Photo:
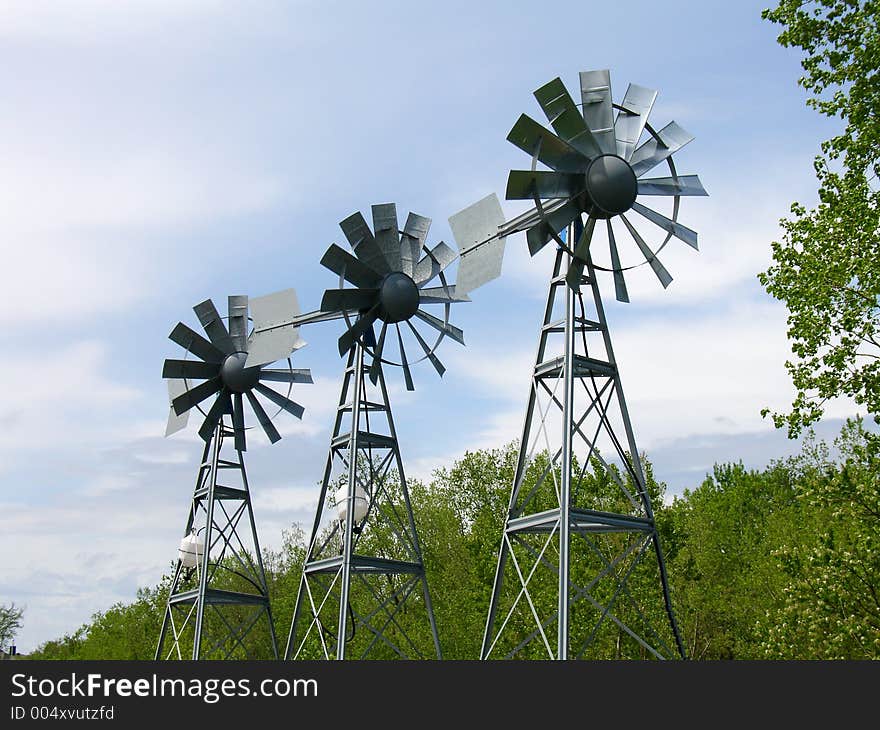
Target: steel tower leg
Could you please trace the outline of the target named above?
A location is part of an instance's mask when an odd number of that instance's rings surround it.
[[[509,504],[481,650],[481,658],[675,658],[685,656],[672,606],[664,561],[650,499],[613,351],[592,260],[588,256],[578,290],[566,285],[570,257],[561,247],[556,253]],[[581,231],[578,220],[566,233],[572,244]],[[643,559],[650,545],[656,560]],[[584,298],[583,285],[589,285],[589,297]]]
[[[439,640],[416,527],[382,367],[374,367],[375,385],[367,377],[374,363],[359,342],[349,353],[329,451],[285,654],[285,659],[410,658],[441,657]],[[348,516],[355,515],[355,499],[360,489],[367,493],[369,507],[363,520],[338,520],[330,489],[344,485]]]
[[[184,535],[194,531],[204,538],[204,549],[195,568],[186,568],[177,560],[155,655],[155,659],[230,659],[278,658],[277,644],[262,559],[242,451],[235,450],[236,459],[223,458],[223,442],[235,433],[221,421],[204,450]],[[224,477],[237,474],[241,486],[231,486]]]

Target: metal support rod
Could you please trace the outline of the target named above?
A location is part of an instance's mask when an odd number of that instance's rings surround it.
[[[639,483],[637,485],[645,511],[646,516],[653,524],[654,514],[640,457],[638,453],[633,430],[623,391],[619,372],[614,355],[609,330],[605,316],[591,255],[588,250],[587,268],[598,318],[603,336],[608,361],[614,366],[614,383],[629,448],[632,466]],[[655,527],[652,538],[659,569],[665,608],[681,658],[686,658],[686,652],[672,605],[664,556]]]
[[[205,593],[207,584],[210,549],[212,542],[214,495],[217,480],[217,470],[223,433],[223,419],[221,418],[214,431],[211,458],[211,475],[206,497],[207,501],[205,534],[201,570],[199,577],[199,589],[194,638],[192,659],[197,660],[200,656],[201,639],[204,616]]]
[[[559,526],[559,588],[558,603],[559,607],[557,660],[568,660],[569,640],[569,583],[570,563],[569,558],[571,521],[570,517],[571,495],[572,435],[573,386],[574,316],[574,292],[570,286],[565,286],[565,333],[563,375],[563,440],[562,445]],[[568,240],[574,242],[574,224],[570,224],[568,230]],[[571,266],[571,257],[567,256],[568,262]]]
[[[156,660],[161,659],[161,652],[167,632],[168,625],[172,608],[170,601],[174,588],[178,583],[182,569],[182,564],[178,559],[174,577],[170,585],[168,600],[166,602],[166,609],[154,658]],[[208,462],[209,451],[211,447],[211,442],[207,442],[204,447],[200,464],[202,465],[198,471],[196,479],[195,489],[196,491],[200,488],[203,471],[203,466]],[[194,523],[195,518],[196,502],[192,500],[184,534],[185,538],[190,532]]]
[[[269,591],[265,576],[265,571],[255,521],[247,476],[244,461],[244,455],[241,450],[235,449],[238,455],[242,481],[244,489],[246,504],[245,508],[248,514],[253,537],[255,556],[259,571],[260,586],[264,595],[268,598]],[[271,609],[271,604],[267,602],[265,610],[266,610],[269,626],[270,637],[274,659],[278,660],[278,644]]]
[[[347,611],[349,597],[353,528],[355,509],[355,494],[357,482],[358,451],[358,433],[360,424],[361,400],[361,393],[363,385],[363,347],[359,339],[355,344],[354,365],[354,386],[352,408],[352,423],[349,446],[349,467],[347,491],[347,509],[343,540],[339,614],[337,641],[337,660],[345,660]]]
[[[320,524],[333,464],[333,450],[329,451],[322,481],[322,488],[319,498],[314,522],[309,543],[307,547],[304,565],[308,565],[312,557],[319,534]],[[296,629],[306,595],[306,576],[304,571],[298,589],[295,607],[284,655],[285,660],[291,659],[295,644],[296,636]]]
[[[648,518],[653,520],[653,514],[650,498],[647,492],[645,478],[635,440],[634,434],[622,388],[620,375],[617,368],[608,326],[595,274],[595,270],[591,254],[587,251],[587,269],[594,301],[606,351],[608,361],[613,367],[613,374],[614,385],[625,431],[633,469],[638,481],[637,487],[642,495],[642,501]]]
[[[534,373],[542,362],[545,354],[547,339],[545,332],[539,338],[532,378],[530,382],[529,397],[521,434],[520,445],[508,507],[506,522],[518,515],[516,504],[526,469],[527,448],[536,401],[536,384],[534,378]],[[480,658],[487,659],[492,640],[492,635],[503,584],[508,555],[508,546],[505,538],[506,524],[502,529],[499,553],[489,610],[483,636]],[[547,323],[552,319],[555,297],[555,288],[551,284],[546,304],[543,323]],[[561,249],[557,251],[551,280],[559,275],[561,270],[563,253]]]
[[[412,537],[412,544],[416,554],[417,562],[423,566],[423,557],[416,528],[401,456],[399,448],[394,449],[402,492],[407,512],[409,526]],[[442,654],[427,578],[422,570],[421,579],[426,610],[428,614],[432,637],[438,659],[442,659]],[[380,360],[378,379],[384,402],[389,402],[383,371]],[[398,444],[397,436],[390,408],[386,414],[391,438]]]

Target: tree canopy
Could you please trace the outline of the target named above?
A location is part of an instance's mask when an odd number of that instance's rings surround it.
[[[17,633],[20,629],[22,625],[23,609],[16,606],[14,602],[7,605],[0,605],[0,651],[7,650],[14,640]]]
[[[791,206],[791,217],[782,220],[783,240],[773,244],[773,264],[758,277],[769,293],[786,304],[789,311],[788,334],[795,359],[785,363],[797,393],[790,412],[772,414],[777,427],[787,426],[791,437],[822,416],[827,401],[838,396],[849,396],[876,418],[880,418],[880,194],[877,183],[880,156],[880,3],[875,0],[782,0],[775,9],[764,11],[763,17],[784,27],[777,40],[784,46],[803,50],[801,86],[811,94],[806,103],[823,115],[843,121],[842,132],[823,142],[814,163],[818,186],[818,204],[812,208],[796,202]]]
[[[851,422],[836,441],[837,458],[826,445],[810,443],[799,456],[778,461],[761,470],[748,470],[740,463],[720,464],[697,486],[668,501],[661,497],[666,486],[649,478],[655,498],[655,513],[666,556],[674,606],[689,657],[696,659],[827,658],[880,659],[880,448],[859,423]],[[478,656],[516,455],[515,444],[502,449],[468,452],[447,469],[437,471],[429,484],[412,482],[411,495],[445,659],[473,659]],[[136,601],[111,607],[69,635],[44,644],[30,656],[48,659],[152,659],[168,587],[168,577],[157,586],[139,591]],[[302,530],[292,528],[279,551],[266,551],[265,562],[277,633],[283,643],[289,629],[304,553]],[[602,657],[614,658],[617,648],[612,638],[600,647]]]

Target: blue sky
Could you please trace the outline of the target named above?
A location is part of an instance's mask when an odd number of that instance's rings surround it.
[[[698,483],[715,462],[738,458],[755,467],[796,448],[759,416],[762,406],[784,407],[792,396],[785,372],[785,310],[763,292],[754,275],[768,265],[778,222],[793,200],[813,202],[812,158],[837,125],[804,107],[798,55],[775,44],[776,29],[759,18],[764,2],[418,2],[222,2],[186,0],[117,3],[104,0],[12,0],[0,8],[0,81],[6,98],[0,124],[0,245],[7,274],[1,320],[6,342],[0,449],[0,600],[26,606],[21,650],[75,628],[93,613],[156,582],[175,554],[201,450],[194,428],[163,440],[167,404],[160,364],[179,353],[166,336],[178,319],[196,327],[192,305],[211,296],[223,311],[228,293],[259,295],[294,286],[304,308],[313,309],[336,278],[317,263],[330,242],[342,242],[338,221],[381,201],[434,218],[429,240],[452,242],[446,218],[492,191],[503,197],[508,169],[524,167],[524,155],[504,139],[520,112],[541,119],[532,91],[558,75],[574,90],[580,69],[611,68],[615,101],[630,81],[661,90],[650,121],[659,127],[674,119],[697,137],[675,159],[680,173],[698,173],[712,197],[684,201],[680,221],[700,232],[701,253],[673,241],[662,259],[676,281],[664,292],[645,266],[628,280],[632,305],[613,303],[611,281],[603,282],[612,334],[637,438],[673,494]],[[442,380],[424,364],[414,371],[416,393],[405,393],[399,373],[388,373],[408,475],[422,478],[470,448],[504,444],[520,429],[550,257],[528,258],[523,236],[509,239],[503,275],[454,310],[469,347],[446,341],[438,354],[449,369]],[[260,438],[251,439],[248,466],[262,542],[278,547],[284,527],[312,515],[343,364],[335,351],[336,325],[305,328],[295,366],[312,368],[316,383],[296,393],[308,410],[303,421],[279,420],[284,439],[271,448]],[[819,434],[830,437],[853,406],[834,403]],[[509,215],[524,207],[505,202]]]

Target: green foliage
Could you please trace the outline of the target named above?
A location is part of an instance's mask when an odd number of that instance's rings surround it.
[[[674,606],[689,657],[696,659],[817,658],[880,658],[880,439],[852,421],[836,442],[840,457],[833,461],[823,444],[810,444],[800,456],[777,462],[762,470],[747,470],[740,464],[720,464],[699,486],[664,505],[662,484],[655,481],[649,462],[644,465],[668,567]],[[517,455],[515,444],[500,449],[468,452],[451,467],[437,471],[430,485],[412,481],[410,491],[444,655],[446,659],[473,659],[478,657]],[[43,659],[152,659],[168,588],[168,577],[158,587],[140,590],[134,603],[115,605],[72,634],[46,643],[30,656]],[[283,652],[299,584],[304,553],[302,530],[286,532],[282,549],[263,554],[277,634]],[[631,596],[656,626],[664,624],[664,609],[655,574],[648,571],[630,576]],[[612,658],[644,655],[608,620],[591,656]],[[577,538],[573,540],[572,580],[583,585],[599,564],[588,562],[597,555]],[[581,505],[603,492],[607,471],[594,465],[581,478]],[[556,588],[550,571],[535,584],[542,615],[552,614]],[[424,610],[417,595],[412,610],[398,615],[402,626],[424,632]],[[543,658],[547,655],[539,639],[520,654],[525,658]],[[546,464],[538,457],[526,473],[525,484],[531,485]],[[513,615],[516,630],[531,631],[535,624],[529,615]],[[573,632],[589,625],[582,607],[572,613]],[[377,528],[363,537],[375,548],[388,536]],[[620,599],[613,611],[627,621],[630,602]],[[615,583],[595,585],[597,599],[605,598]],[[612,510],[626,506],[609,501],[595,506]]]
[[[153,659],[165,606],[169,581],[167,576],[158,587],[138,589],[136,601],[129,604],[118,603],[105,611],[94,614],[90,623],[82,625],[76,631],[57,640],[46,642],[28,656],[32,659],[63,660],[71,659],[80,660],[114,659],[147,660]]]
[[[0,651],[7,650],[8,646],[12,644],[18,631],[19,631],[22,625],[23,608],[17,607],[13,601],[8,605],[0,605]]]
[[[837,440],[843,464],[832,463],[820,452],[816,468],[803,480],[800,495],[806,509],[822,518],[810,542],[788,544],[774,552],[787,578],[782,606],[776,614],[768,614],[758,628],[766,634],[761,649],[767,658],[796,657],[810,659],[880,659],[880,496],[880,440],[864,431],[858,422],[849,422]]]
[[[784,26],[778,40],[784,46],[803,50],[801,85],[812,94],[807,103],[822,114],[844,120],[845,131],[824,142],[814,165],[819,186],[819,204],[814,210],[794,202],[789,219],[782,219],[783,241],[773,243],[774,264],[758,277],[769,293],[786,304],[789,311],[788,334],[796,359],[785,363],[797,391],[790,413],[773,413],[775,426],[786,426],[792,437],[821,417],[826,401],[837,396],[850,396],[876,418],[880,417],[880,193],[876,187],[880,160],[880,2],[873,0],[781,0],[777,8],[764,11],[763,17]]]
[[[797,499],[796,478],[802,467],[799,459],[774,464],[762,472],[746,470],[741,464],[718,465],[697,489],[685,492],[671,507],[673,526],[669,552],[669,571],[676,600],[676,607],[687,655],[694,659],[714,659],[755,658],[760,655],[759,640],[755,633],[755,623],[767,613],[775,614],[781,600],[786,575],[770,553],[777,546],[798,538],[798,527],[804,525],[809,516]]]

